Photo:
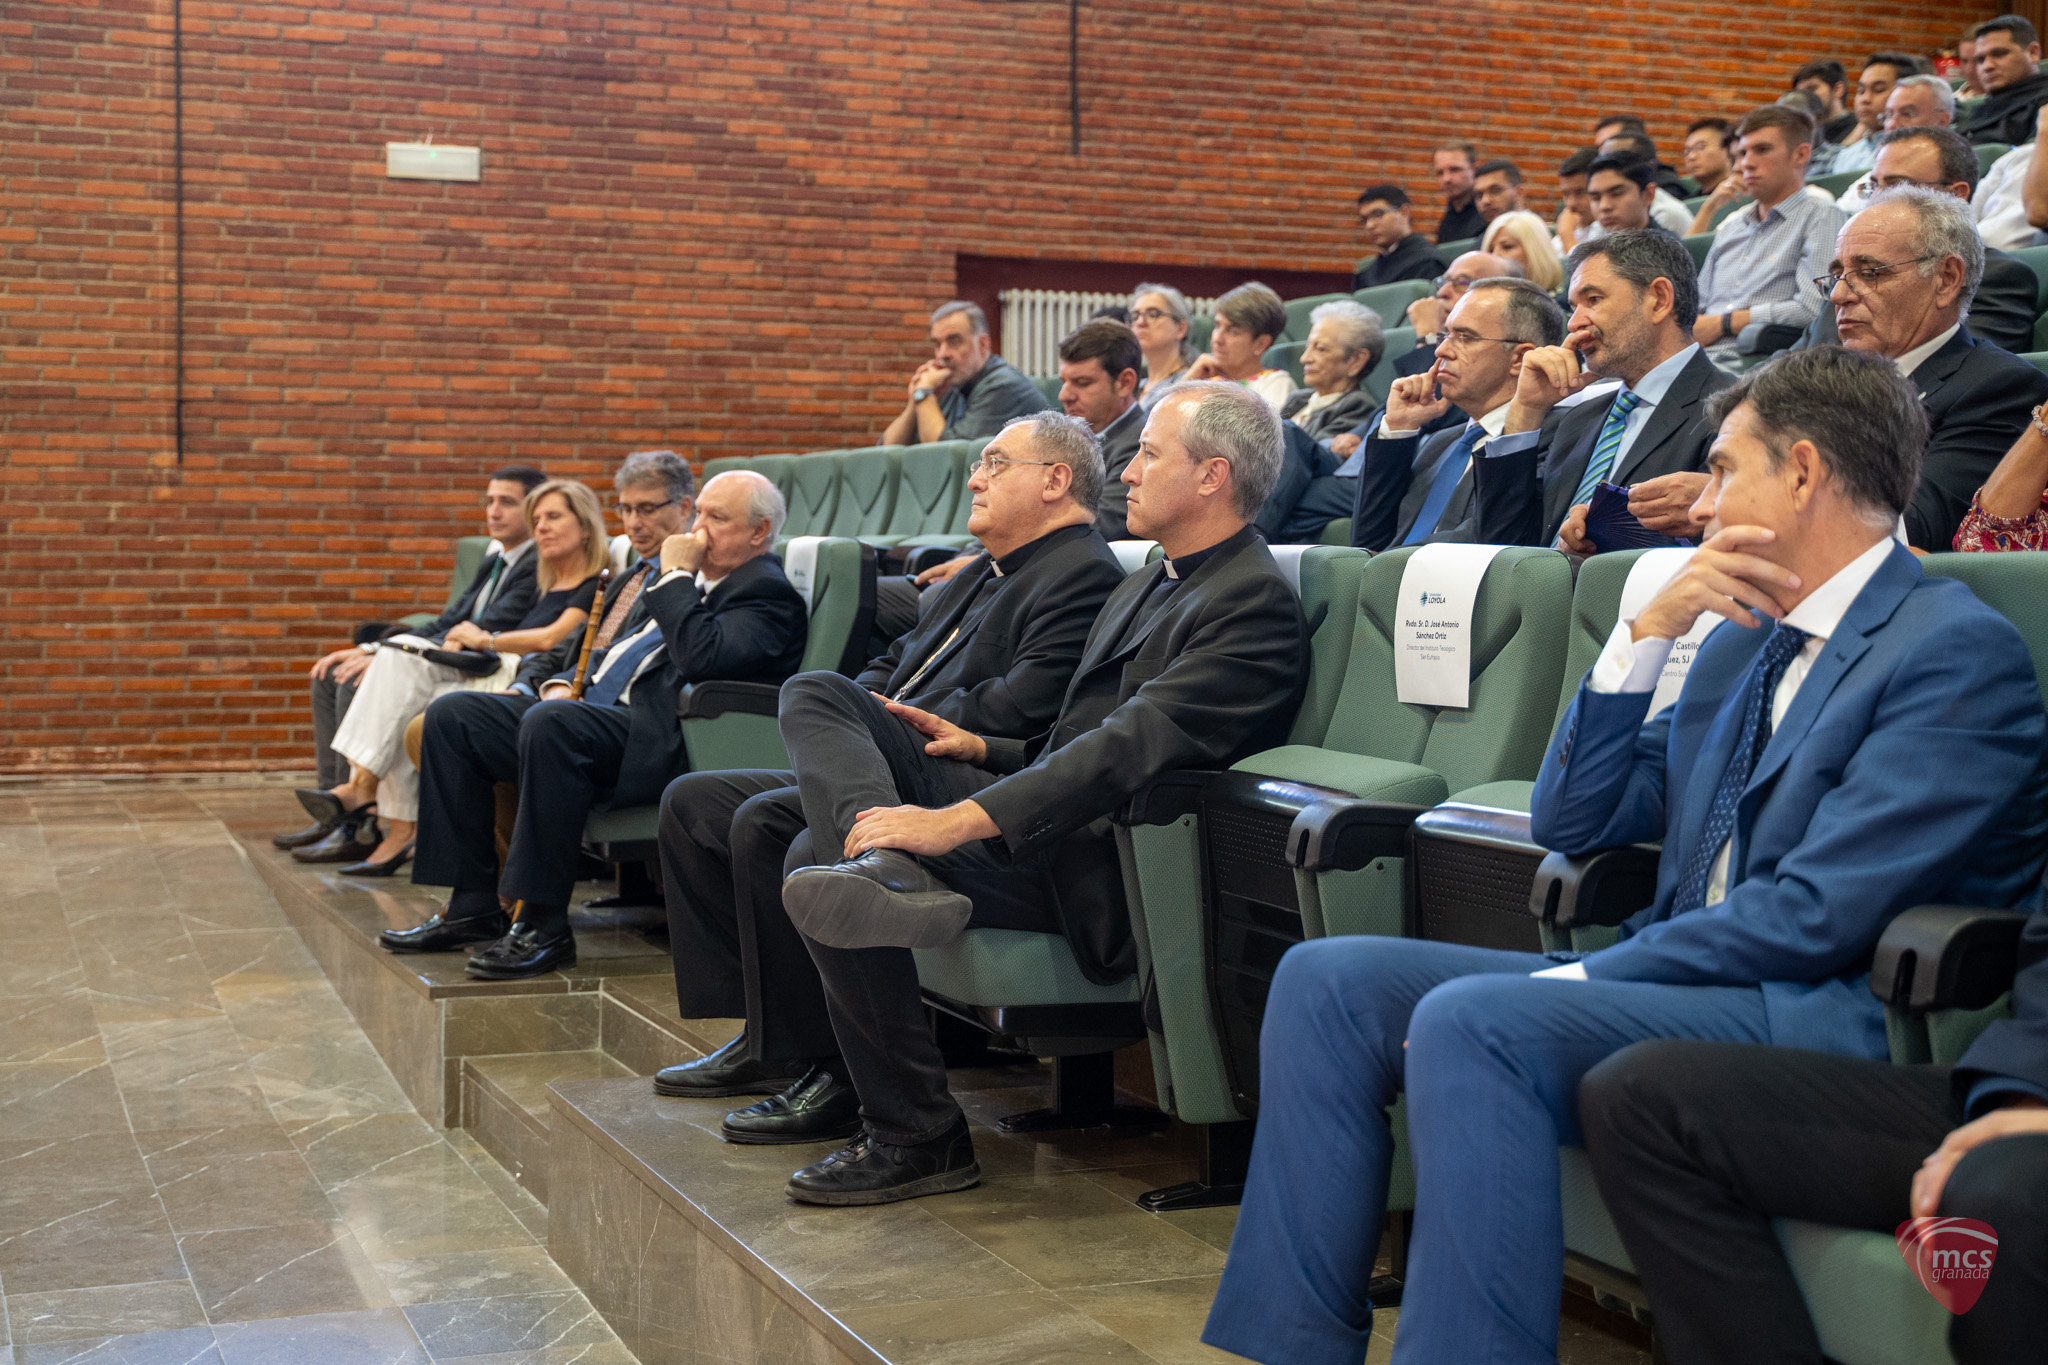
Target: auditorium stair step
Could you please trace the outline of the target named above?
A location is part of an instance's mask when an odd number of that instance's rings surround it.
[[[548,1151],[551,1114],[547,1088],[551,1083],[629,1077],[631,1071],[596,1048],[578,1051],[466,1057],[461,1069],[461,1126],[543,1206],[548,1202]]]

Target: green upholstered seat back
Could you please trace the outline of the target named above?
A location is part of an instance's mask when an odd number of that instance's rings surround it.
[[[898,447],[871,447],[846,452],[838,456],[837,499],[826,534],[837,536],[880,535],[888,525],[896,495]]]
[[[1361,382],[1361,386],[1372,398],[1376,404],[1384,405],[1396,374],[1393,362],[1415,348],[1416,336],[1413,328],[1404,325],[1388,328],[1385,333],[1386,349],[1380,360]]]
[[[967,486],[967,482],[984,449],[992,438],[984,437],[962,442],[951,443],[958,447],[958,476],[960,489],[952,518],[947,530],[950,535],[963,536],[970,535],[968,523],[971,512],[971,494]]]
[[[1315,308],[1329,302],[1350,301],[1352,297],[1348,292],[1309,296],[1285,301],[1284,305],[1287,321],[1281,336],[1273,338],[1274,344],[1286,341],[1303,342],[1307,340],[1311,326],[1311,316]]]
[[[454,545],[454,562],[449,593],[444,609],[453,607],[460,599],[487,556],[492,540],[487,536],[466,536],[456,538]]]
[[[1562,675],[1571,598],[1570,567],[1562,554],[1544,549],[1509,547],[1496,554],[1482,581],[1472,624],[1472,673],[1468,708],[1461,709],[1402,704],[1397,697],[1394,667],[1395,628],[1402,575],[1412,549],[1398,549],[1373,557],[1365,566],[1345,679],[1329,725],[1319,742],[1323,747],[1420,765],[1442,774],[1452,791],[1500,779],[1532,777],[1548,744]]]
[[[1426,280],[1404,280],[1354,291],[1351,298],[1374,310],[1380,317],[1384,328],[1390,329],[1404,324],[1408,305],[1435,292],[1431,282]]]
[[[1360,587],[1370,555],[1365,551],[1342,547],[1317,546],[1302,552],[1298,591],[1310,634],[1310,659],[1304,699],[1290,734],[1290,743],[1317,744],[1328,728],[1338,703],[1351,653]]]
[[[1267,349],[1262,358],[1264,368],[1284,370],[1289,374],[1297,387],[1305,383],[1302,367],[1302,357],[1307,342],[1302,341],[1288,341],[1275,344]]]
[[[728,456],[708,460],[703,463],[700,484],[708,481],[719,474],[736,470],[754,469],[768,475],[772,480],[776,475],[765,469],[760,469],[756,459],[776,457],[754,457]]]
[[[899,451],[896,498],[885,533],[896,537],[948,533],[957,503],[964,500],[965,464],[962,455],[968,442],[952,441],[908,446]]]
[[[1633,564],[1647,551],[1616,551],[1590,557],[1580,566],[1572,600],[1571,620],[1557,714],[1561,718],[1584,678],[1598,658],[1618,618],[1621,596]]]
[[[1920,562],[1925,573],[1957,579],[1970,588],[1977,597],[2013,623],[2033,656],[2037,678],[2048,697],[2048,554],[2021,552],[2000,553],[1941,553],[1923,557]]]
[[[802,671],[837,669],[859,615],[863,547],[856,539],[833,537],[818,542],[811,590],[808,638],[801,666]]]
[[[828,534],[838,495],[838,450],[791,456],[778,482],[788,506],[788,514],[782,534],[789,537]]]

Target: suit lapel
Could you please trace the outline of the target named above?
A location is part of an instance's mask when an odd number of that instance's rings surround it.
[[[942,642],[928,656],[917,663],[911,675],[929,679],[949,656],[966,645],[985,619],[989,603],[984,603],[981,615],[970,628],[967,618],[974,605],[978,601],[986,580],[993,572],[992,561],[984,558],[974,582],[973,588],[960,594],[945,617],[933,623],[928,639]],[[947,633],[958,631],[949,638]]]
[[[1609,481],[1626,486],[1630,476],[1660,446],[1690,427],[1702,402],[1705,371],[1712,366],[1703,351],[1694,356],[1674,379],[1663,400],[1654,405],[1632,444],[1609,477]]]
[[[1108,607],[1099,619],[1091,643],[1075,673],[1075,683],[1085,673],[1109,661],[1122,652],[1116,643],[1121,639],[1131,620],[1165,574],[1165,563],[1161,560],[1127,579],[1124,589],[1126,597],[1115,605],[1115,615],[1111,617]]]
[[[1916,386],[1922,403],[1931,403],[1940,390],[1961,370],[1976,342],[1965,328],[1959,327],[1955,336],[1915,368],[1910,381]]]

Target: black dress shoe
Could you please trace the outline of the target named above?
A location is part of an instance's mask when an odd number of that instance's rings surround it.
[[[369,802],[353,811],[344,811],[338,799],[323,791],[302,790],[298,792],[302,805],[307,805],[309,797],[326,797],[325,813],[315,815],[313,824],[297,832],[272,836],[272,845],[285,849],[304,847],[317,842],[331,832],[347,817],[373,812],[375,802]]]
[[[744,1031],[709,1055],[658,1071],[653,1081],[656,1094],[671,1097],[722,1097],[751,1094],[776,1095],[798,1082],[806,1067],[801,1063],[782,1060],[756,1061],[744,1059],[749,1041]]]
[[[391,858],[381,861],[364,860],[341,869],[341,874],[347,876],[372,877],[390,877],[413,856],[415,841],[409,841]]]
[[[331,832],[334,827],[333,823],[318,821],[298,832],[272,835],[271,840],[274,846],[283,849],[293,849],[309,845],[321,839]]]
[[[313,843],[290,850],[295,861],[311,864],[357,862],[373,851],[382,840],[373,809],[366,807],[344,815],[329,834]]]
[[[452,951],[465,945],[502,939],[510,932],[510,919],[502,913],[449,918],[444,910],[413,929],[382,931],[379,936],[380,944],[389,951],[400,953],[428,953]]]
[[[486,979],[520,979],[539,975],[576,964],[576,951],[573,933],[566,931],[545,935],[515,923],[510,932],[472,955],[466,967],[470,975]]]
[[[808,937],[832,947],[852,949],[882,946],[937,947],[953,941],[967,928],[972,908],[970,900],[934,879],[913,856],[896,849],[871,849],[855,858],[828,865],[800,867],[783,880],[783,902],[793,924]]]
[[[931,1141],[913,1146],[897,1146],[876,1141],[864,1132],[841,1150],[791,1175],[786,1193],[797,1202],[827,1205],[866,1205],[881,1204],[969,1188],[981,1179],[964,1117],[950,1131]]]
[[[335,822],[345,813],[341,800],[332,791],[324,789],[295,789],[294,794],[308,814],[316,821]]]
[[[780,1094],[726,1116],[721,1131],[728,1142],[752,1145],[775,1145],[846,1139],[863,1131],[859,1098],[845,1078],[839,1062],[828,1066],[814,1066],[805,1077]]]

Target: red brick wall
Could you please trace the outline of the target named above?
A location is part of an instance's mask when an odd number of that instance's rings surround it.
[[[1891,46],[1931,49],[1991,6],[1879,3],[1582,7],[1557,0],[1426,5],[1090,0],[1081,11],[1084,156],[1068,155],[1066,7],[951,0],[916,7],[823,0],[524,0],[496,5],[393,0],[185,1],[187,438],[182,466],[172,453],[171,0],[11,0],[1,11],[0,354],[6,770],[303,766],[303,667],[355,622],[441,600],[450,536],[474,531],[481,471],[511,457],[596,479],[625,448],[664,443],[702,455],[859,443],[880,428],[918,354],[924,312],[952,290],[954,253],[1345,270],[1355,253],[1348,198],[1366,176],[1416,175],[1441,132],[1469,132],[1542,174],[1602,109],[1637,108],[1669,147],[1687,118],[1773,97],[1797,60]],[[381,143],[429,135],[485,148],[480,186],[385,180]]]

